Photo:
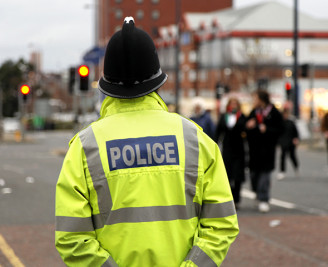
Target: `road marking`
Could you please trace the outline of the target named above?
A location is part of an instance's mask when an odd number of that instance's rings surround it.
[[[25,267],[24,265],[15,254],[11,247],[10,247],[1,234],[0,235],[0,249],[4,255],[8,260],[11,264],[12,266],[19,267]]]
[[[2,188],[1,191],[2,194],[11,194],[12,193],[12,189],[10,188]]]
[[[292,203],[284,201],[283,201],[276,199],[273,198],[270,200],[270,204],[277,206],[278,206],[288,209],[295,209],[296,207],[296,205]]]
[[[322,215],[327,215],[327,211],[318,209],[316,208],[312,208],[301,205],[299,205],[289,202],[280,200],[273,198],[271,198],[269,202],[273,205],[288,209],[297,209],[310,214],[314,214],[324,216]],[[241,190],[241,196],[250,199],[256,199],[256,194],[253,192],[245,188]]]
[[[35,181],[35,179],[33,177],[29,176],[25,178],[26,183],[34,183]]]
[[[292,203],[280,200],[273,198],[271,198],[269,202],[270,202],[270,204],[281,207],[288,209],[295,209],[296,207],[296,205]],[[255,193],[247,189],[242,189],[241,194],[244,197],[251,199],[255,199],[256,197]]]

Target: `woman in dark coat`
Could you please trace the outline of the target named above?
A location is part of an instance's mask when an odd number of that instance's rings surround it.
[[[249,163],[251,178],[251,183],[253,191],[255,192],[259,201],[259,211],[264,212],[268,212],[270,209],[269,203],[270,193],[270,187],[271,173],[275,166],[275,153],[278,139],[283,129],[283,122],[281,114],[270,101],[269,95],[266,91],[258,90],[253,95],[254,108],[247,119],[246,125],[249,148],[249,157],[250,161]]]
[[[222,138],[222,154],[233,195],[235,204],[237,208],[240,201],[240,194],[241,186],[245,179],[245,175],[244,171],[245,167],[245,154],[244,147],[245,127],[246,117],[242,114],[239,101],[235,98],[231,98],[228,102],[226,112],[221,116],[216,129],[215,136],[215,141],[217,142]]]

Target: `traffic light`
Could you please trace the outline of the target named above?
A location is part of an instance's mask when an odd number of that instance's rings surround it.
[[[88,66],[84,65],[81,65],[78,69],[78,71],[80,83],[79,89],[82,91],[88,91],[89,89],[89,70]]]
[[[290,99],[290,95],[292,87],[291,82],[287,81],[286,83],[285,81],[285,88],[287,99],[288,101]]]
[[[75,67],[71,67],[69,70],[69,77],[68,86],[68,90],[70,94],[73,94],[74,90],[75,78],[76,69]]]
[[[24,102],[28,101],[27,100],[27,98],[31,91],[30,86],[26,84],[24,84],[20,87],[20,91],[23,97]]]

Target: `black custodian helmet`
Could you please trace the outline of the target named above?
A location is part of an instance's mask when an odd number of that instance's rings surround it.
[[[134,20],[132,17],[125,17],[122,29],[114,34],[108,43],[106,50],[104,61],[104,76],[99,79],[99,90],[109,96],[117,98],[137,98],[148,94],[160,88],[167,81],[167,75],[161,70],[156,48],[150,36],[145,32],[135,27]]]

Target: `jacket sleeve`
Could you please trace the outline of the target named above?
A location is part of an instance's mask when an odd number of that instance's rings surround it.
[[[56,188],[56,225],[55,244],[58,251],[64,262],[68,266],[118,266],[111,257],[108,251],[102,248],[96,238],[96,234],[92,220],[92,210],[89,201],[89,192],[85,176],[84,167],[86,161],[79,137],[75,139],[71,144],[63,163],[62,169],[60,173]]]
[[[181,266],[220,266],[226,256],[229,248],[235,239],[239,232],[238,222],[236,212],[230,187],[225,168],[218,146],[213,142],[204,138],[205,144],[200,144],[200,151],[204,151],[198,156],[204,169],[204,175],[202,178],[202,205],[199,223],[194,239],[193,246]]]

